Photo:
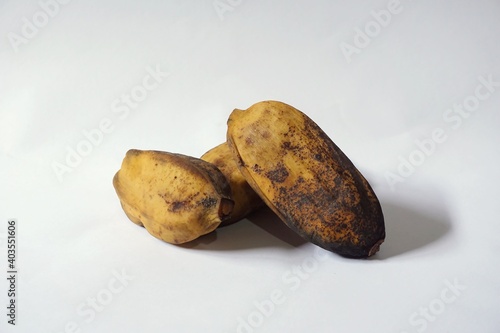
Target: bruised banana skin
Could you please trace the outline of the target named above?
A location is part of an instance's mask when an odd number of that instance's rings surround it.
[[[241,173],[227,143],[223,143],[213,148],[201,156],[201,159],[215,165],[224,175],[230,184],[233,199],[235,203],[230,219],[223,221],[220,226],[225,226],[236,222],[242,219],[249,214],[264,205],[263,201],[247,182]]]
[[[199,159],[179,154],[155,151],[128,150],[120,168],[113,178],[113,184],[125,213],[132,222],[145,227],[150,234],[168,243],[179,244],[193,240],[216,229],[220,223],[229,218],[234,205],[229,184],[224,176],[215,166]]]
[[[348,158],[317,125],[303,113],[289,105],[274,101],[263,101],[255,104],[245,111],[236,109],[231,113],[228,123],[227,142],[246,180],[272,210],[293,230],[309,241],[323,248],[347,257],[358,258],[368,257],[376,253],[385,238],[384,218],[378,199],[369,184]]]

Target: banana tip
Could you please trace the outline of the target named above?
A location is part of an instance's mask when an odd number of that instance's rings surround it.
[[[219,216],[223,219],[230,217],[234,207],[234,201],[229,199],[223,198],[222,198],[220,203],[219,210]]]
[[[380,247],[380,246],[384,241],[384,239],[381,239],[375,243],[371,248],[368,254],[369,257],[373,255],[379,251]]]

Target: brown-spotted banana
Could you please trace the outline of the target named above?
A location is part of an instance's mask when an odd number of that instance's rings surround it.
[[[144,226],[151,235],[172,244],[181,244],[195,239],[214,230],[224,221],[229,219],[234,205],[229,184],[225,177],[217,167],[200,159],[179,154],[156,151],[129,150],[126,154],[120,169],[114,176],[113,184],[123,209],[130,220],[139,225]]]
[[[385,237],[384,219],[380,203],[368,182],[349,159],[320,128],[317,124],[302,112],[287,104],[275,101],[265,101],[254,104],[246,110],[233,110],[228,121],[227,142],[244,178],[274,212],[292,229],[309,241],[323,248],[347,257],[359,258],[371,256],[377,252]]]
[[[201,156],[201,159],[214,165],[224,174],[230,185],[232,193],[232,198],[235,204],[230,218],[222,222],[220,226],[226,226],[242,219],[249,214],[259,208],[264,204],[257,193],[253,190],[242,175],[230,150],[226,143],[223,143],[213,148]]]

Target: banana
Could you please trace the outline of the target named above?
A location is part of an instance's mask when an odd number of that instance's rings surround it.
[[[234,110],[228,119],[227,143],[245,179],[271,209],[293,230],[309,241],[323,248],[347,257],[358,258],[368,257],[376,253],[385,238],[384,218],[380,204],[370,185],[349,159],[317,125],[302,112],[289,105],[275,101],[265,101],[254,104],[246,110]]]
[[[113,184],[125,213],[132,222],[145,227],[150,234],[169,243],[178,244],[188,242],[214,230],[224,221],[230,217],[234,205],[229,184],[224,176],[215,166],[200,159],[179,154],[156,151],[143,151],[134,149],[127,152],[120,169],[113,178]]]
[[[246,181],[239,169],[227,144],[223,143],[213,148],[201,156],[201,159],[214,165],[224,174],[230,185],[232,193],[232,198],[235,204],[230,218],[221,223],[221,227],[231,224],[240,220],[263,205],[264,203]]]

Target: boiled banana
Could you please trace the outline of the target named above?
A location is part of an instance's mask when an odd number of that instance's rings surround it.
[[[113,184],[124,211],[130,220],[136,224],[144,226],[151,235],[172,244],[181,244],[195,239],[216,229],[221,223],[230,218],[234,205],[229,184],[225,177],[218,168],[211,164],[202,160],[184,155],[157,151],[128,150],[120,168],[113,178]]]
[[[234,110],[228,119],[227,143],[244,178],[274,212],[293,230],[309,241],[323,248],[347,257],[359,258],[371,256],[377,252],[385,237],[384,219],[380,204],[371,186],[348,158],[321,129],[318,125],[302,112],[287,104],[275,101],[265,101],[254,104],[246,110]]]
[[[264,203],[246,181],[238,168],[236,161],[233,157],[227,143],[223,143],[213,148],[201,156],[202,160],[209,162],[216,166],[224,175],[228,181],[230,185],[233,199],[235,204],[230,218],[222,222],[220,226],[225,226],[231,224],[240,220],[263,205]]]

